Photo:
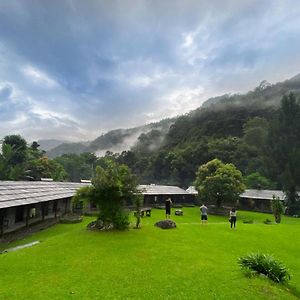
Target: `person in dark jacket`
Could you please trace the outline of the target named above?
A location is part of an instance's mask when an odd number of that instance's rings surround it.
[[[235,208],[232,208],[230,211],[230,219],[231,229],[234,228],[234,229],[236,228],[237,212]]]
[[[171,207],[172,201],[170,197],[169,198],[165,200],[165,205],[166,219],[170,218],[168,219],[170,219],[171,211]]]

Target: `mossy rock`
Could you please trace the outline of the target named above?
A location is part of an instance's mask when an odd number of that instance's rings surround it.
[[[169,219],[165,220],[163,220],[155,223],[154,226],[158,227],[162,229],[171,229],[176,228],[176,223],[173,221]]]
[[[95,220],[87,225],[87,229],[90,230],[94,230],[109,231],[114,229],[114,225],[111,223],[105,223],[101,220]]]

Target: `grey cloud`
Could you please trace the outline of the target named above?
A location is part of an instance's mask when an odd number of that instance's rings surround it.
[[[256,0],[246,1],[224,0],[200,1],[192,0],[158,1],[74,1],[30,1],[12,0],[0,2],[0,83],[11,83],[11,87],[7,86],[0,88],[0,113],[8,122],[3,125],[1,134],[19,131],[30,138],[60,137],[80,140],[93,138],[107,130],[122,127],[130,127],[184,112],[197,107],[207,98],[222,93],[252,89],[261,79],[282,80],[299,72],[300,62],[299,22],[297,16],[300,10],[298,1]]]

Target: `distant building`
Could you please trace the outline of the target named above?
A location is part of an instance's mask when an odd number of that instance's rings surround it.
[[[283,202],[285,199],[285,195],[283,191],[277,190],[266,190],[247,189],[245,192],[240,195],[240,197],[238,205],[241,209],[249,210],[253,210],[263,212],[271,212],[271,200],[273,199],[273,195],[276,199],[278,199]]]
[[[193,204],[195,200],[194,196],[183,189],[179,187],[175,186],[161,185],[151,184],[149,185],[139,185],[138,188],[140,192],[144,195],[144,206],[149,206],[162,205],[164,204],[166,199],[170,197],[171,198],[173,203],[176,204],[183,204],[188,203]]]
[[[285,199],[285,195],[283,191],[277,190],[264,190],[248,189],[240,195],[237,205],[240,209],[251,210],[263,212],[271,212],[271,201],[273,198],[273,196],[283,202]],[[198,195],[198,193],[194,186],[190,186],[187,190],[189,192],[195,195]],[[224,205],[233,205],[229,203],[228,203],[224,203]],[[216,204],[214,203],[208,203],[211,204]]]
[[[71,210],[71,199],[78,188],[87,185],[82,183],[60,182],[55,182],[46,180],[48,181],[0,181],[0,236],[6,233],[15,231],[23,227],[51,218],[56,218]]]

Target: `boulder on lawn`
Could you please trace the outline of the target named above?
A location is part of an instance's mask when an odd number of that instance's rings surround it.
[[[175,209],[175,215],[180,216],[184,215],[183,214],[183,211],[181,209],[177,209],[176,211]]]
[[[101,220],[97,220],[92,222],[87,225],[87,229],[92,230],[101,230],[106,231],[113,230],[114,228],[113,224],[111,223],[105,223]]]
[[[176,228],[176,223],[173,221],[169,219],[165,220],[163,220],[155,223],[154,226],[156,226],[163,229],[169,229]]]

